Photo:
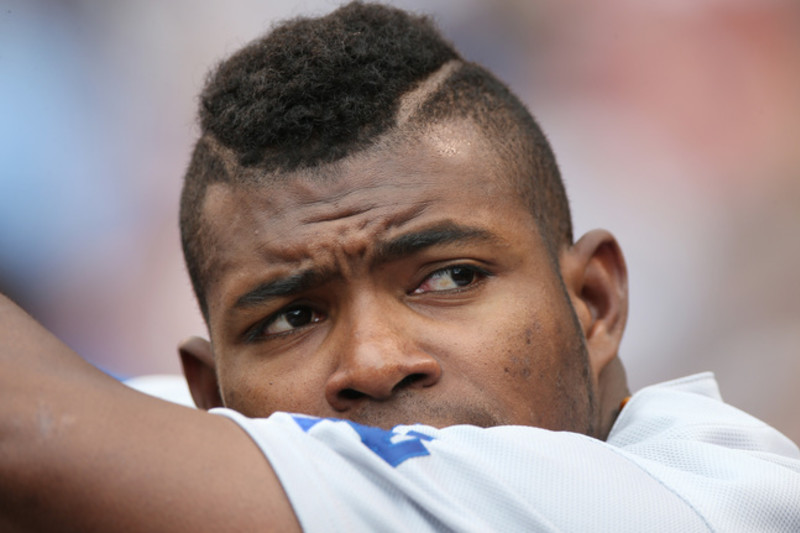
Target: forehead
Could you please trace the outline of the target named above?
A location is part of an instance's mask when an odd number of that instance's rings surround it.
[[[374,243],[398,233],[442,221],[498,228],[505,233],[530,232],[533,228],[533,218],[514,190],[506,169],[482,134],[471,123],[452,123],[438,126],[408,139],[383,141],[371,149],[321,169],[294,172],[268,184],[227,186],[214,184],[207,192],[204,205],[204,217],[212,246],[208,249],[211,271],[207,291],[211,308],[216,296],[223,295],[245,278],[255,275],[259,265],[273,269],[290,269],[302,264],[334,260],[334,247],[339,255],[364,257]]]

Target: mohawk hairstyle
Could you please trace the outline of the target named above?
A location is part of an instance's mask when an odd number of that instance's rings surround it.
[[[283,171],[334,161],[369,144],[370,140],[390,127],[401,95],[447,61],[459,57],[452,46],[441,39],[427,18],[410,16],[396,9],[356,3],[348,5],[321,19],[297,19],[274,29],[271,34],[249,45],[220,66],[201,95],[201,128],[238,155],[238,163],[245,167],[255,165]]]
[[[271,182],[279,174],[329,164],[370,147],[383,134],[396,127],[403,96],[415,89],[450,61],[459,65],[430,93],[408,121],[419,128],[448,118],[465,117],[478,124],[509,166],[518,189],[529,202],[552,256],[558,244],[572,239],[569,207],[554,157],[541,130],[520,101],[502,83],[482,67],[464,61],[450,43],[443,38],[429,18],[408,13],[389,6],[353,2],[321,18],[298,18],[282,23],[220,64],[210,75],[200,96],[200,134],[184,179],[180,213],[181,238],[187,267],[203,316],[209,320],[205,289],[209,279],[213,244],[203,221],[202,208],[207,187],[213,183]]]

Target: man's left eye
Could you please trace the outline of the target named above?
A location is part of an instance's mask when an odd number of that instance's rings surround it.
[[[411,294],[416,294],[456,290],[470,286],[476,283],[487,276],[488,273],[474,266],[458,265],[439,269],[427,277]]]

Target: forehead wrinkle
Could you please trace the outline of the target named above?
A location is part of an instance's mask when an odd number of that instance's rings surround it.
[[[426,212],[433,200],[417,201],[417,205],[413,205],[408,209],[387,218],[384,224],[384,229],[392,229],[403,225],[418,217]]]
[[[302,224],[330,221],[359,215],[386,206],[374,200],[363,201],[358,199],[361,195],[370,193],[374,191],[379,191],[387,187],[387,183],[375,183],[377,184],[360,185],[356,190],[350,189],[339,192],[331,193],[322,198],[317,198],[301,201],[304,207],[310,207],[319,206],[321,213],[313,213],[298,221]],[[414,190],[418,189],[419,185],[414,183],[392,183],[391,188]],[[351,207],[340,206],[348,201],[348,197],[355,198]],[[317,192],[313,188],[309,188],[310,191]],[[373,199],[377,195],[372,195]]]
[[[300,220],[299,225],[311,225],[322,222],[329,222],[333,223],[344,222],[337,233],[337,237],[341,239],[337,248],[343,250],[345,255],[357,255],[362,257],[366,254],[361,250],[365,250],[373,243],[380,242],[383,233],[408,223],[426,212],[434,200],[419,201],[395,212],[396,206],[389,206],[374,204],[367,206],[344,210],[334,213],[309,217]],[[350,225],[347,220],[366,214],[371,211],[384,210],[388,208],[389,212],[379,213],[374,216],[365,216]],[[298,255],[289,251],[293,246],[272,255],[282,259],[287,259]],[[315,245],[305,250],[324,248],[332,243],[328,242],[321,246]],[[375,233],[374,238],[368,233]]]
[[[352,261],[367,259],[367,263],[374,263],[375,249],[382,242],[379,235],[372,239],[360,233],[377,224],[379,233],[396,228],[414,219],[426,211],[431,202],[426,201],[377,220],[366,217],[353,229],[343,228],[339,235],[343,240],[336,242],[315,243],[311,241],[305,241],[305,247],[286,243],[279,249],[272,248],[279,240],[271,239],[258,247],[260,256],[268,263],[276,266],[280,264],[289,268],[289,274],[276,277],[274,281],[266,281],[239,298],[234,306],[241,307],[259,304],[269,298],[289,295],[305,291],[335,279],[354,275],[357,269]],[[326,217],[321,219],[304,220],[305,223],[324,222],[330,220]],[[347,218],[358,215],[354,212],[341,218]],[[354,234],[356,238],[348,239],[347,237]],[[326,256],[327,260],[319,261]]]

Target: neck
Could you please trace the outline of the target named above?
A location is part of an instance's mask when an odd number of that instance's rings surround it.
[[[630,395],[627,382],[625,370],[620,360],[616,357],[603,369],[598,378],[598,386],[599,424],[595,437],[605,441],[621,410],[623,400]]]

